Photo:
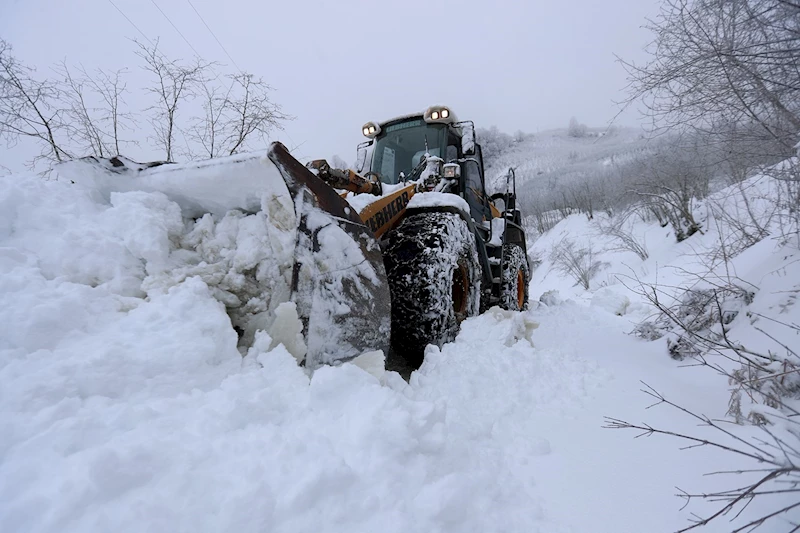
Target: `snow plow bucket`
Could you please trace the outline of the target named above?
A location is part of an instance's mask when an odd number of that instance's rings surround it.
[[[292,300],[296,304],[307,342],[306,366],[312,369],[353,359],[365,352],[379,349],[388,354],[391,318],[389,289],[380,247],[372,232],[343,198],[291,155],[283,144],[275,142],[270,145],[268,156],[278,169],[292,197],[297,218],[297,233],[291,286]]]

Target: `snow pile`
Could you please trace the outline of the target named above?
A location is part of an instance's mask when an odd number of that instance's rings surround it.
[[[207,162],[182,165],[166,165],[140,170],[131,165],[112,169],[107,161],[81,160],[60,165],[56,170],[59,184],[72,185],[67,196],[96,202],[94,207],[112,205],[103,213],[104,221],[98,225],[108,233],[108,239],[118,242],[139,265],[139,269],[128,279],[132,285],[138,285],[134,293],[140,296],[161,293],[191,277],[199,277],[208,285],[214,298],[224,303],[236,327],[244,333],[244,344],[249,345],[256,330],[267,328],[277,304],[288,298],[295,237],[295,218],[293,205],[281,178],[273,164],[265,158],[246,154]],[[98,259],[98,263],[113,265],[120,258]],[[66,237],[66,247],[76,246]]]
[[[369,354],[354,365],[319,369],[310,378],[289,350],[303,350],[291,304],[280,306],[271,334],[259,330],[247,355],[242,358],[226,307],[236,268],[259,268],[249,225],[265,224],[267,216],[236,213],[190,221],[162,192],[109,192],[109,202],[69,182],[17,176],[0,180],[0,259],[0,324],[0,402],[3,408],[0,454],[0,514],[5,531],[266,531],[416,531],[490,530],[567,531],[549,520],[529,478],[517,474],[519,458],[502,447],[508,427],[492,430],[501,408],[499,400],[480,419],[480,441],[470,418],[469,411],[447,404],[445,391],[457,391],[478,377],[487,386],[495,364],[495,393],[506,387],[500,368],[519,365],[525,372],[513,374],[516,391],[528,389],[525,376],[547,373],[552,387],[533,396],[543,400],[556,389],[584,396],[590,388],[559,371],[566,364],[580,372],[588,368],[582,359],[532,356],[530,317],[495,312],[476,319],[471,331],[493,329],[491,335],[468,335],[432,358],[409,386],[397,374],[383,375],[378,354]],[[479,362],[472,372],[445,359]],[[548,453],[544,439],[533,443],[536,455]]]
[[[111,192],[143,191],[148,192],[162,192],[179,205],[187,217],[199,217],[209,212],[220,216],[235,208],[254,213],[262,208],[265,198],[289,197],[277,169],[263,153],[246,153],[204,161],[181,164],[165,164],[148,169],[122,158],[116,166],[108,160],[99,160],[91,157],[66,163],[58,166],[56,172],[59,179],[68,180],[107,200]]]
[[[619,290],[615,290],[609,287],[603,287],[594,293],[591,300],[591,307],[603,309],[613,314],[620,316],[625,314],[630,304],[630,298],[624,293],[625,289]]]

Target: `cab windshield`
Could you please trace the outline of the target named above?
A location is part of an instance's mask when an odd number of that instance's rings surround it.
[[[395,184],[399,182],[401,172],[407,177],[418,164],[427,150],[433,156],[443,157],[443,149],[446,140],[447,126],[442,124],[429,124],[420,118],[388,125],[384,128],[380,135],[376,138],[371,169],[378,174],[382,182],[388,184]]]

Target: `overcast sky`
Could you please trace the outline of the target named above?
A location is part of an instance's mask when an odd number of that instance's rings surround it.
[[[522,0],[514,1],[492,0],[190,0],[240,69],[260,75],[274,88],[273,99],[296,119],[274,134],[302,158],[340,156],[350,163],[355,159],[355,145],[362,140],[359,127],[368,120],[379,121],[441,103],[451,106],[461,119],[473,119],[478,127],[498,126],[501,130],[533,132],[566,125],[572,115],[590,126],[605,126],[618,110],[613,101],[620,99],[626,76],[613,55],[642,60],[644,47],[650,37],[640,26],[657,12],[657,0]],[[44,72],[61,59],[90,68],[130,68],[132,76],[143,77],[131,38],[144,39],[115,5],[150,39],[160,38],[161,50],[171,57],[192,57],[195,49],[203,58],[228,64],[233,71],[231,61],[186,0],[0,0],[0,36],[12,44],[16,57]],[[19,169],[22,151],[0,148],[0,164]],[[156,154],[134,149],[133,159],[157,158]],[[633,125],[639,118],[629,112],[618,123]],[[156,4],[178,28],[171,26]],[[135,104],[138,92],[127,99]]]

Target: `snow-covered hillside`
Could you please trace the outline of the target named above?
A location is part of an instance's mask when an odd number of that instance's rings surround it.
[[[483,136],[479,135],[479,141],[489,146],[484,148],[487,188],[492,191],[501,190],[505,186],[504,177],[510,166],[516,169],[518,191],[524,194],[528,190],[535,190],[541,186],[552,187],[554,183],[569,181],[570,177],[595,173],[613,163],[620,163],[645,150],[647,143],[642,130],[616,126],[607,129],[591,128],[581,137],[570,136],[567,129],[548,130],[536,133],[522,134],[512,137],[493,130],[483,130]]]
[[[705,493],[741,485],[755,475],[704,477],[710,471],[761,468],[756,462],[707,447],[681,452],[681,442],[663,436],[634,440],[635,433],[604,428],[605,416],[737,444],[666,404],[646,411],[653,399],[639,391],[645,383],[689,410],[715,418],[725,418],[730,394],[728,382],[709,369],[688,369],[667,354],[668,334],[650,342],[627,334],[656,311],[645,298],[627,290],[639,280],[667,285],[688,284],[707,271],[696,252],[713,248],[721,233],[711,218],[701,218],[706,230],[677,245],[667,228],[639,221],[630,230],[645,240],[651,257],[644,261],[599,234],[583,215],[569,217],[532,245],[531,254],[541,260],[531,285],[531,309],[518,313],[493,309],[464,323],[457,341],[427,351],[424,365],[406,382],[398,375],[348,364],[307,373],[286,348],[294,341],[282,331],[259,331],[245,357],[237,350],[237,335],[223,304],[242,272],[261,268],[276,280],[285,274],[272,259],[266,242],[252,240],[256,225],[276,226],[271,214],[182,219],[180,207],[162,193],[131,190],[105,195],[66,180],[44,180],[35,174],[0,177],[0,530],[17,532],[196,531],[465,532],[668,532],[687,526],[693,513],[707,515],[719,507],[700,500],[683,509],[674,487]],[[755,320],[756,312],[794,325],[800,321],[797,249],[767,237],[724,265],[758,288],[746,312],[739,312],[730,323],[730,335],[766,350],[770,339],[756,336],[755,325],[776,336],[767,319]],[[566,236],[579,248],[593,246],[601,265],[586,291],[552,264],[550,252]],[[758,500],[733,522],[739,526],[773,508]],[[731,426],[731,435],[747,439],[763,435],[757,427]],[[727,516],[704,531],[729,531]],[[798,513],[780,518],[798,521]],[[787,501],[781,493],[771,503]]]

